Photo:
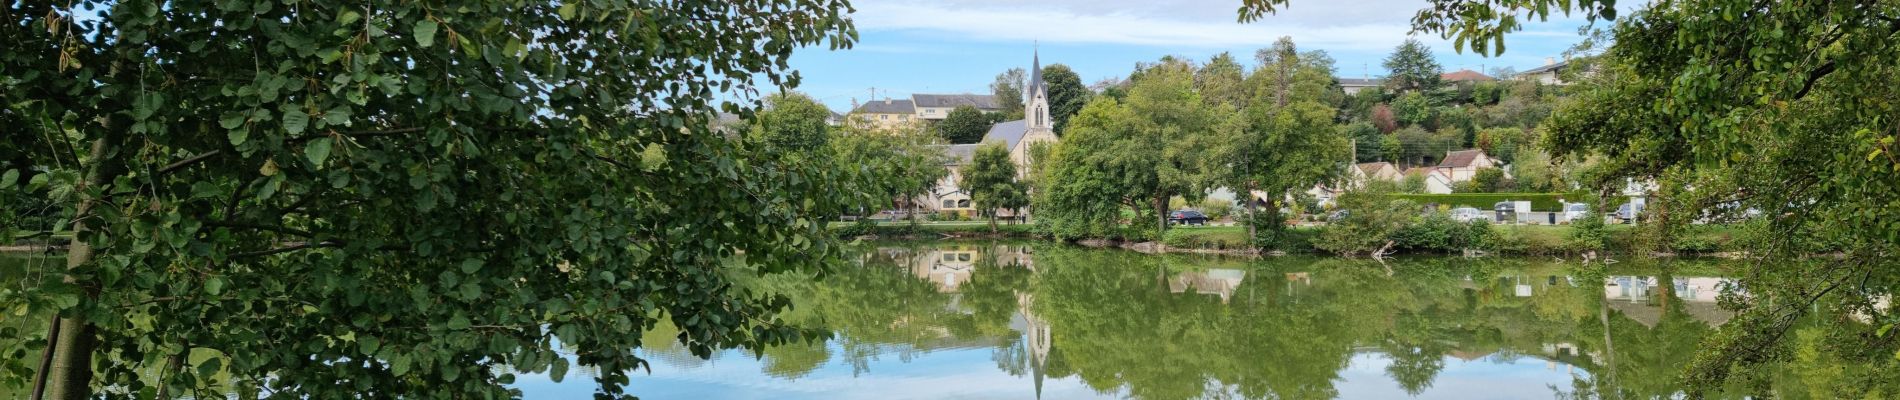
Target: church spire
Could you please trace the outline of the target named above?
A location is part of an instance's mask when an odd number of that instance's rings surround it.
[[[1041,69],[1039,61],[1039,44],[1038,48],[1032,51],[1032,60],[1031,79],[1027,90],[1033,93],[1042,89],[1044,83],[1042,77]]]

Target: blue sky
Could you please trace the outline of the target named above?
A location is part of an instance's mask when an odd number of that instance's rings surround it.
[[[1430,2],[1423,0],[1295,0],[1278,14],[1246,25],[1234,21],[1240,0],[1055,0],[1033,1],[989,0],[864,0],[852,2],[861,40],[853,49],[832,51],[822,48],[802,48],[789,64],[805,77],[799,89],[840,112],[847,111],[853,98],[867,101],[876,87],[878,97],[904,98],[913,93],[986,93],[995,75],[1011,67],[1029,67],[1031,52],[1039,46],[1044,64],[1063,63],[1074,68],[1087,84],[1109,77],[1126,76],[1136,63],[1174,54],[1201,62],[1224,50],[1251,67],[1253,52],[1284,36],[1292,36],[1302,50],[1323,49],[1336,59],[1339,77],[1382,76],[1381,59],[1408,37],[1410,16]],[[1429,34],[1417,36],[1433,47],[1436,56],[1448,72],[1463,68],[1481,71],[1504,65],[1522,70],[1539,66],[1581,39],[1576,30],[1588,24],[1580,18],[1555,18],[1547,22],[1534,22],[1507,38],[1507,53],[1490,58],[1454,52],[1450,42]]]

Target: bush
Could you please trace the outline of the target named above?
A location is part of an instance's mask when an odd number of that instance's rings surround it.
[[[1232,215],[1235,207],[1233,201],[1214,199],[1205,199],[1200,203],[1200,210],[1210,218],[1216,220],[1220,220]]]
[[[1492,252],[1503,253],[1522,253],[1531,248],[1529,241],[1514,228],[1493,228],[1487,230],[1480,240],[1479,248]]]
[[[1594,212],[1587,213],[1572,221],[1572,228],[1565,247],[1575,251],[1587,251],[1603,249],[1610,239],[1602,217]]]
[[[1492,210],[1496,202],[1505,201],[1531,201],[1533,210],[1542,211],[1559,211],[1562,207],[1560,200],[1565,196],[1559,193],[1454,193],[1452,194],[1396,194],[1391,197],[1409,200],[1421,204],[1436,204],[1454,207],[1463,206],[1477,208],[1481,210]]]
[[[1446,213],[1433,212],[1424,216],[1416,218],[1409,224],[1398,229],[1389,236],[1394,243],[1395,248],[1414,251],[1429,251],[1452,252],[1467,249],[1478,248],[1482,240],[1491,229],[1488,223],[1480,221],[1464,223],[1453,220]]]
[[[1315,248],[1340,254],[1358,254],[1379,250],[1393,233],[1409,224],[1417,209],[1416,203],[1390,195],[1377,185],[1369,185],[1366,189],[1342,194],[1338,199],[1339,208],[1350,211],[1348,216],[1327,226],[1313,242]]]

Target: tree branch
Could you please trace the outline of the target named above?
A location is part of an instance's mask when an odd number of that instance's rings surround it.
[[[309,238],[315,236],[312,232],[279,226],[257,224],[228,221],[211,221],[205,223],[205,226],[216,227],[251,229],[275,232],[295,235]]]
[[[314,248],[322,248],[339,247],[343,244],[335,242],[323,242],[315,243],[306,242],[292,245],[264,250],[231,254],[230,258],[241,258],[258,257]]]
[[[211,150],[192,157],[169,164],[157,171],[155,175],[162,176],[196,163],[201,162],[214,156],[221,154],[223,150]]]

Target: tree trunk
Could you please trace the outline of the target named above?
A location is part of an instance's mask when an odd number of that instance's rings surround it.
[[[1167,219],[1169,212],[1167,208],[1167,196],[1159,195],[1155,198],[1155,207],[1157,211],[1158,227],[1156,240],[1161,240],[1164,235],[1167,228]]]
[[[992,234],[996,234],[998,230],[996,218],[998,211],[993,209],[988,213],[989,221],[989,225],[991,229]]]
[[[1247,220],[1246,223],[1248,238],[1247,236],[1248,243],[1255,243],[1258,237],[1256,228],[1257,218],[1255,211],[1255,201],[1251,193],[1253,191],[1254,183],[1249,181],[1240,197],[1244,199]]]
[[[91,325],[82,316],[56,318],[56,326],[48,328],[56,330],[57,334],[51,337],[46,350],[52,354],[50,364],[36,373],[35,387],[44,386],[44,392],[34,393],[36,399],[81,400],[90,398],[91,362],[96,342]],[[68,251],[67,267],[69,271],[90,262],[92,257],[92,249],[86,240],[89,235],[86,222],[94,204],[94,199],[82,197],[76,209],[73,226],[74,236]],[[90,152],[91,163],[85,183],[86,187],[98,187],[108,181],[107,172],[103,166],[111,161],[106,158],[108,143],[106,138],[94,140]],[[68,274],[64,279],[67,283],[77,283],[72,275]]]

